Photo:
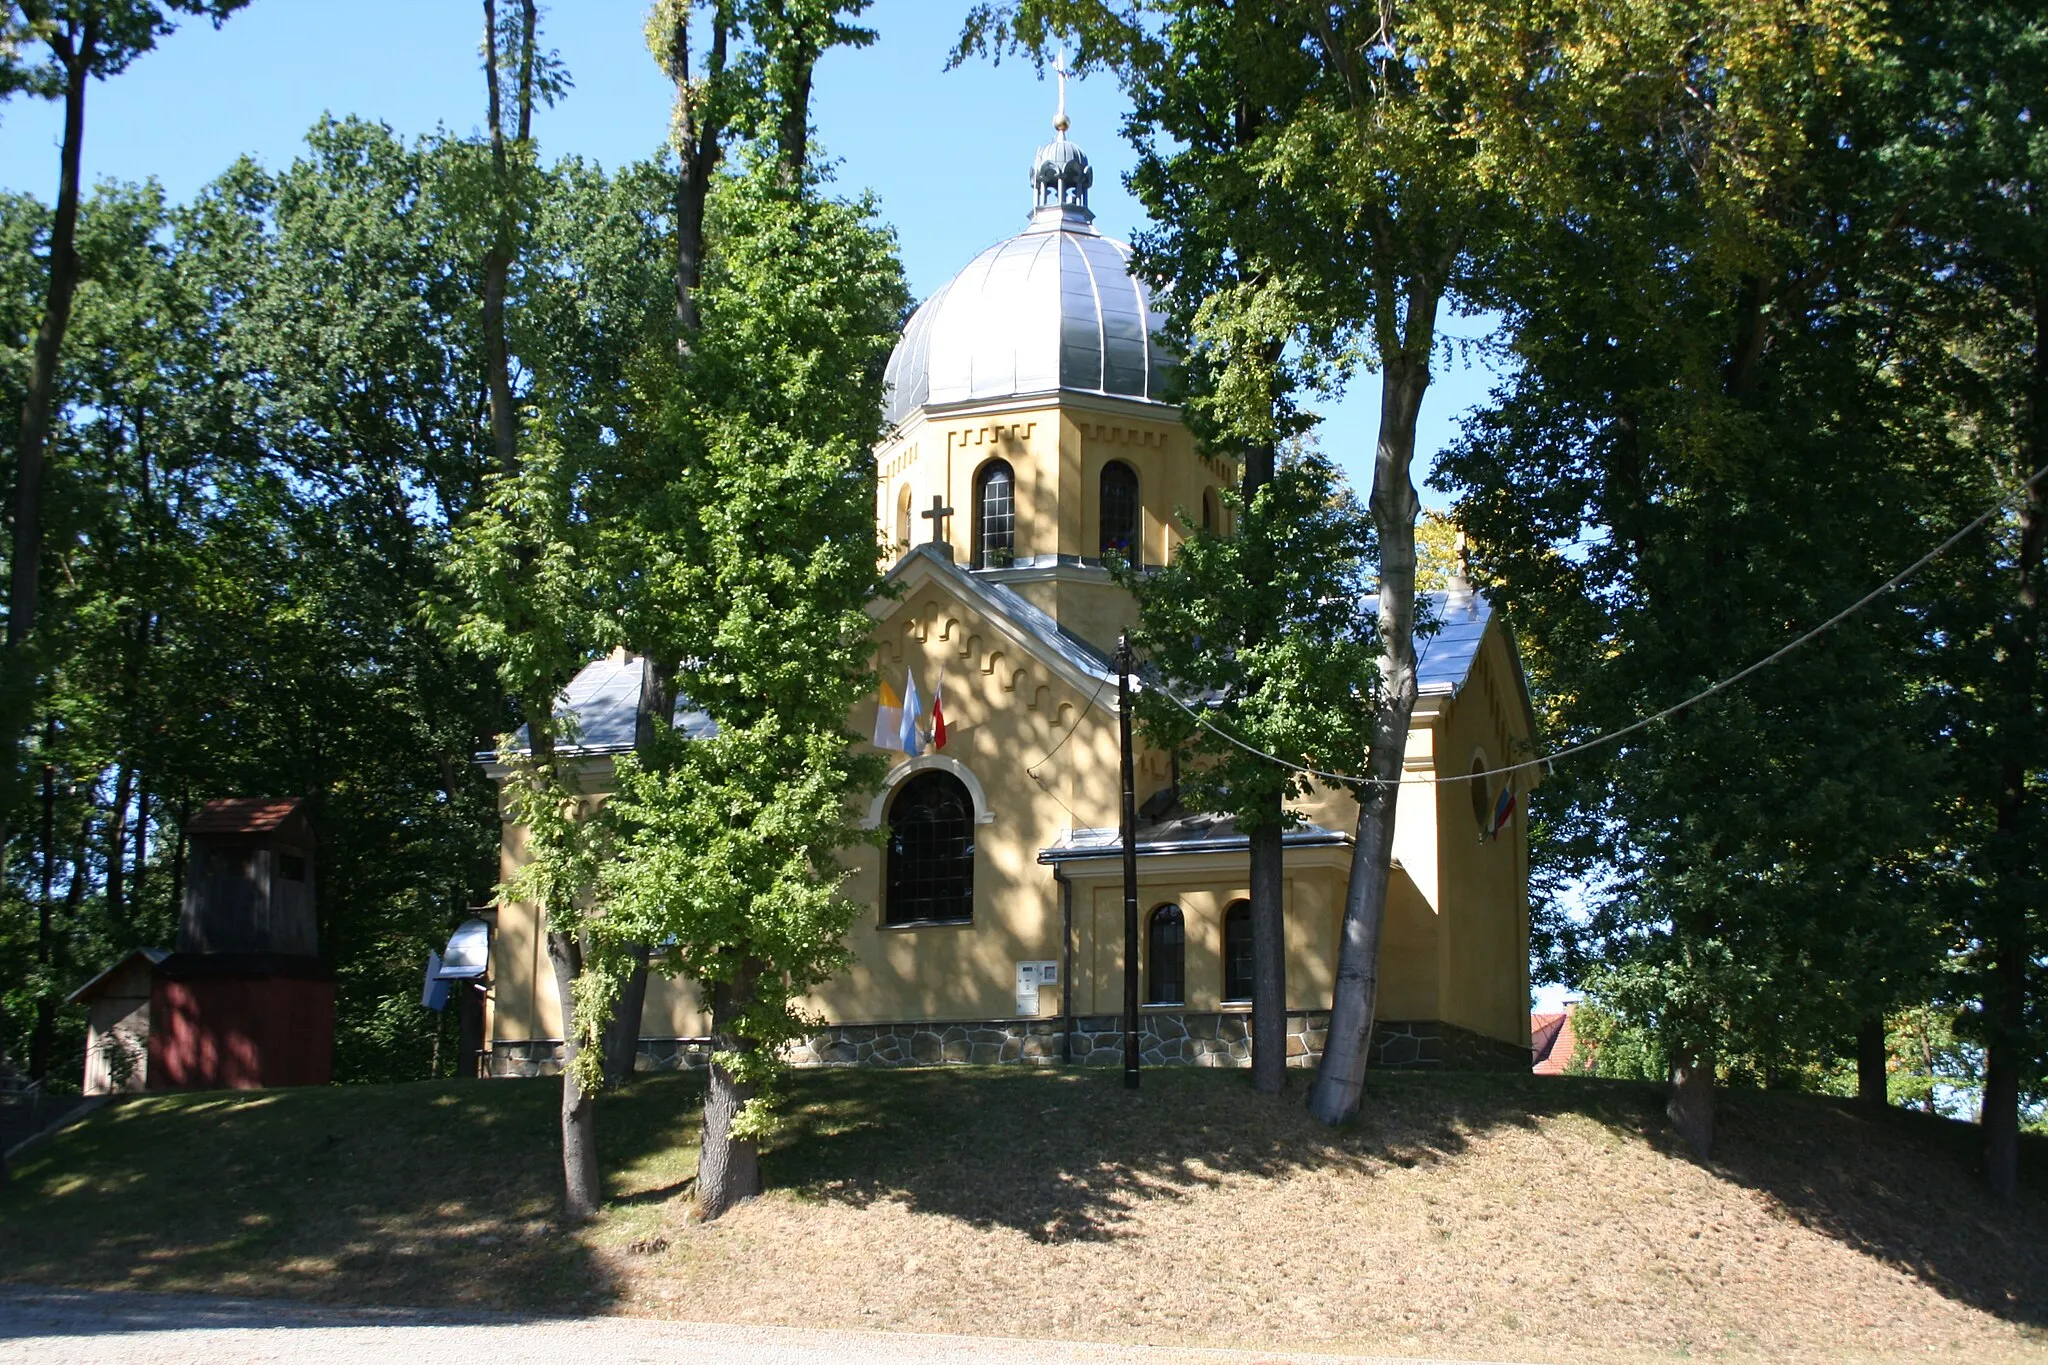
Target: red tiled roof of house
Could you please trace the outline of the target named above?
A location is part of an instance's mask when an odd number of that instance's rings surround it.
[[[1561,1013],[1531,1013],[1532,1052],[1532,1073],[1540,1075],[1562,1075],[1572,1061],[1577,1045],[1572,1023],[1573,1004],[1568,1003]]]
[[[209,801],[187,821],[187,834],[260,834],[275,831],[303,808],[302,798],[226,798]]]

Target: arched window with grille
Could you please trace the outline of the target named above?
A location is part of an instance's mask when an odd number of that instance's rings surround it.
[[[973,911],[974,813],[972,798],[964,785],[948,772],[932,770],[916,774],[903,783],[889,804],[886,856],[884,923],[895,924],[968,921]]]
[[[1013,470],[1006,461],[992,460],[983,466],[976,478],[974,524],[974,564],[978,567],[1006,567],[1015,560],[1015,495]]]
[[[1182,912],[1178,905],[1169,903],[1158,906],[1151,912],[1147,930],[1147,1004],[1185,1004],[1185,926]]]
[[[1249,1001],[1253,992],[1253,943],[1250,906],[1248,901],[1238,899],[1226,908],[1223,924],[1223,1000],[1230,1002]]]
[[[1135,566],[1139,563],[1140,504],[1138,476],[1131,466],[1121,461],[1112,461],[1104,466],[1100,479],[1100,554],[1105,559],[1116,556]]]

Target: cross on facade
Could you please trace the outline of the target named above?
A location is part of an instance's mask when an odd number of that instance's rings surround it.
[[[945,527],[946,519],[955,513],[953,508],[944,505],[944,497],[934,494],[931,508],[918,514],[923,518],[933,522],[932,544],[946,544]]]

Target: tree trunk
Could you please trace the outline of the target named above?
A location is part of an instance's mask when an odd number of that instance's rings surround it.
[[[1666,1112],[1681,1139],[1685,1141],[1700,1161],[1711,1159],[1714,1137],[1715,1099],[1715,1062],[1712,1052],[1696,1050],[1674,1064]]]
[[[1370,506],[1378,537],[1380,560],[1378,623],[1381,644],[1380,689],[1365,775],[1370,783],[1361,791],[1328,1038],[1309,1103],[1310,1112],[1326,1123],[1339,1123],[1354,1114],[1360,1101],[1377,1007],[1378,974],[1398,799],[1417,684],[1414,643],[1415,521],[1420,505],[1410,474],[1419,409],[1430,378],[1428,369],[1437,294],[1418,285],[1409,290],[1405,344],[1384,360],[1382,412]]]
[[[2016,1030],[2001,1026],[2005,1019],[1992,1019],[1993,1029],[1985,1048],[1984,1085],[1980,1112],[1985,1178],[1992,1195],[2010,1205],[2018,1199],[2018,1131],[2020,1042]],[[2023,987],[2023,972],[2011,969],[2022,965],[2007,945],[2002,945],[1993,971],[1998,985],[1987,993],[1987,1005],[1991,1005],[1993,995],[1999,998],[1999,1013],[2009,1018],[2015,1012],[2003,1003]]]
[[[185,894],[188,847],[186,827],[191,817],[191,801],[188,787],[182,796],[178,807],[173,859],[171,865],[172,881],[169,902],[169,912],[172,920],[174,940],[183,922],[183,903]]]
[[[1857,1033],[1857,1059],[1858,1101],[1868,1107],[1881,1110],[1888,1105],[1888,1055],[1886,1025],[1880,1014],[1865,1020]]]
[[[492,156],[493,186],[497,221],[483,262],[482,319],[485,347],[488,414],[495,456],[501,473],[512,474],[517,468],[517,414],[510,381],[509,352],[505,331],[505,302],[514,250],[509,208],[505,202],[508,194],[508,168],[503,131],[496,10],[495,0],[483,0],[485,23],[485,72],[487,80],[487,110]]]
[[[807,166],[808,113],[816,56],[807,50],[790,59],[791,76],[782,111],[778,138],[780,156],[786,181],[792,189],[800,188]]]
[[[2010,743],[2001,768],[1994,848],[1998,866],[1999,928],[1988,936],[1994,959],[1983,997],[1985,1017],[1985,1085],[1981,1114],[1986,1182],[1994,1195],[2007,1203],[2017,1200],[2019,1071],[2025,1044],[2028,966],[2038,950],[2028,931],[2029,907],[2022,887],[2039,875],[2040,849],[2028,838],[2028,779],[2045,757],[2038,746],[2015,749]],[[2028,485],[2019,508],[2013,639],[2006,655],[2009,734],[2024,735],[2040,732],[2044,549],[2048,551],[2048,477]],[[2028,417],[2019,450],[2023,478],[2048,463],[2048,279],[2036,270],[2032,276],[2035,341],[2028,387]]]
[[[722,154],[723,113],[721,91],[730,25],[721,6],[713,14],[711,49],[701,83],[690,79],[688,14],[685,10],[667,37],[666,52],[658,54],[676,87],[675,149],[679,160],[675,201],[676,225],[673,266],[679,358],[688,359],[701,322],[695,296],[701,281],[704,246],[704,221],[709,188]]]
[[[633,1075],[637,1058],[648,978],[650,949],[646,944],[628,944],[624,950],[634,965],[604,1035],[604,1075],[607,1089],[614,1089],[626,1083]]]
[[[112,807],[107,824],[105,901],[108,920],[117,925],[123,922],[123,909],[126,892],[127,825],[128,813],[134,794],[134,770],[125,762],[118,766]]]
[[[21,647],[33,633],[39,598],[39,574],[42,543],[41,503],[60,352],[69,321],[80,269],[75,247],[85,98],[93,39],[90,26],[74,47],[52,38],[65,68],[64,120],[60,158],[60,182],[50,244],[50,284],[32,358],[16,450],[16,499],[6,642],[10,649]]]
[[[757,1087],[739,1080],[714,1059],[719,1052],[747,1053],[754,1050],[756,1043],[739,1032],[761,964],[749,958],[734,981],[713,986],[714,1053],[705,1103],[696,1197],[697,1216],[707,1221],[717,1218],[740,1201],[760,1194],[762,1186],[757,1142],[733,1137],[732,1129],[744,1105],[755,1097]]]
[[[1255,827],[1249,834],[1250,917],[1253,949],[1252,1034],[1252,1082],[1255,1092],[1281,1094],[1286,1085],[1286,985],[1283,858],[1284,831],[1277,818],[1280,803],[1277,791],[1273,799],[1272,822]]]
[[[54,960],[54,923],[53,880],[55,856],[55,794],[54,765],[48,761],[55,738],[55,722],[46,722],[41,787],[40,890],[38,906],[38,931],[36,957],[42,980],[36,1002],[36,1018],[31,1037],[30,1072],[33,1079],[47,1080],[52,1062],[56,1000],[50,978]]]
[[[582,970],[582,946],[574,934],[550,931],[548,935],[548,951],[560,999],[564,1045],[560,1110],[566,1217],[570,1222],[583,1222],[596,1213],[601,1197],[593,1097],[576,1082],[573,1065],[578,1049],[572,986]]]

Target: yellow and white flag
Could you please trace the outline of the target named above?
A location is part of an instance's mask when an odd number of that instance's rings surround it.
[[[880,683],[878,704],[872,742],[877,749],[903,751],[903,709],[901,695],[883,679]]]

